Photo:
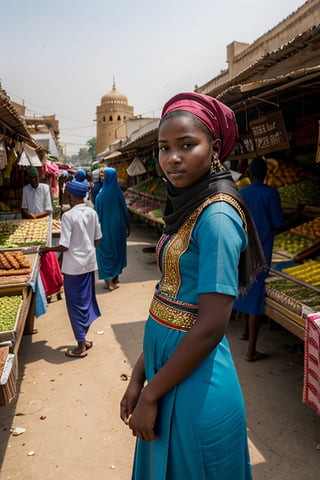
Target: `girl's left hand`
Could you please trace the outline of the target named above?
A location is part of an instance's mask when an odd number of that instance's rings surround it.
[[[157,401],[151,402],[152,401],[147,401],[145,397],[142,392],[138,402],[129,420],[129,427],[132,431],[132,434],[138,438],[145,441],[152,441],[157,438],[154,431],[155,424],[157,415],[158,405]]]

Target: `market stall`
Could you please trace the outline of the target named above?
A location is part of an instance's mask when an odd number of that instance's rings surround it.
[[[155,228],[159,233],[162,232],[164,223],[162,218],[166,199],[166,189],[158,163],[157,156],[157,130],[154,126],[155,122],[151,122],[149,131],[145,125],[141,134],[137,132],[134,139],[123,146],[113,153],[104,158],[106,166],[116,168],[120,185],[125,191],[126,201],[129,211],[134,218]]]
[[[0,405],[6,405],[15,396],[19,348],[23,334],[33,334],[35,317],[45,313],[45,301],[39,280],[40,259],[38,253],[38,247],[51,241],[51,230],[52,226],[51,217],[47,216],[39,219],[0,220],[0,357],[5,359],[0,366]],[[8,352],[5,356],[3,351]]]
[[[320,184],[320,138],[319,123],[320,117],[318,97],[319,91],[320,65],[315,50],[320,41],[320,30],[317,26],[295,37],[289,42],[259,58],[242,71],[233,79],[218,87],[215,83],[207,84],[198,90],[218,98],[234,110],[239,128],[240,140],[229,159],[233,169],[245,172],[250,160],[257,155],[265,156],[268,167],[267,184],[277,189],[279,193],[283,212],[287,221],[286,230],[276,235],[274,244],[272,269],[267,280],[265,311],[266,316],[285,327],[304,341],[305,320],[309,312],[320,310],[319,293],[319,264]],[[295,217],[291,224],[288,219]]]
[[[265,314],[304,341],[305,334],[305,323],[307,316],[320,310],[320,215],[312,219],[275,236],[272,267],[266,282]]]
[[[34,322],[39,273],[39,258],[37,252],[38,245],[47,243],[51,238],[51,217],[35,220],[21,220],[21,211],[22,189],[26,182],[26,169],[32,165],[42,171],[43,167],[42,161],[45,157],[47,150],[36,142],[32,137],[25,123],[22,119],[23,111],[17,111],[18,105],[14,106],[6,92],[0,87],[0,261],[0,382],[0,405],[5,405],[14,397],[16,390],[18,355],[19,348],[23,333],[30,334],[34,331]]]
[[[160,177],[148,179],[128,189],[127,205],[130,212],[135,215],[143,221],[157,228],[157,230],[162,231],[164,223],[163,218],[163,214],[166,196],[166,189],[164,181]]]

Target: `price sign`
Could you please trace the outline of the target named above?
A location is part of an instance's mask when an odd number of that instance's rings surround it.
[[[250,126],[256,147],[256,151],[258,155],[263,155],[271,152],[285,149],[289,147],[289,143],[286,130],[283,119],[282,113],[281,111],[277,111],[257,119],[250,122]]]

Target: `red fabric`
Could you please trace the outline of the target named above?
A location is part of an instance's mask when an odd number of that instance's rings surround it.
[[[45,291],[47,297],[59,292],[63,284],[63,279],[60,268],[56,253],[54,252],[47,252],[41,256],[40,261],[40,273],[42,281]]]
[[[314,314],[308,315],[305,325],[305,339],[304,362],[304,378],[303,401],[309,404],[320,416],[320,312]]]
[[[220,160],[224,160],[229,155],[233,149],[238,136],[238,129],[234,113],[231,109],[214,98],[209,96],[190,92],[186,92],[175,95],[163,107],[161,118],[165,117],[170,111],[181,110],[189,112],[196,116],[209,130],[215,139],[220,139],[221,143]]]

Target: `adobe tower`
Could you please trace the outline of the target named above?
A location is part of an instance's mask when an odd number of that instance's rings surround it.
[[[97,120],[97,154],[104,152],[115,140],[125,139],[126,133],[125,120],[134,117],[134,107],[128,105],[128,100],[126,96],[117,91],[115,84],[114,80],[112,90],[102,97],[100,106],[97,106],[96,112]]]

